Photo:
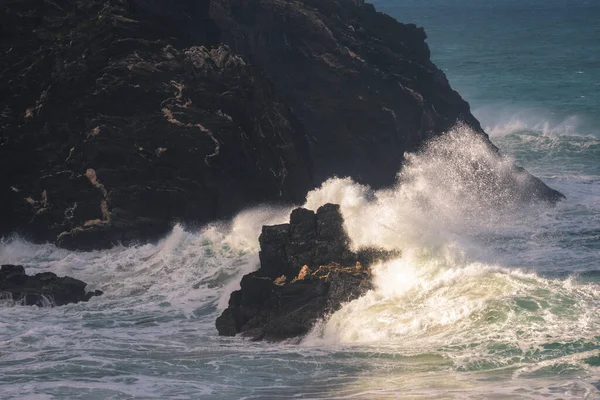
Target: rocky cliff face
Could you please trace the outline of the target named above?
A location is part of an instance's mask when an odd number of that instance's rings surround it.
[[[460,120],[485,136],[465,101],[450,87],[443,73],[431,63],[423,29],[401,24],[359,0],[181,0],[173,3],[160,0],[54,0],[9,0],[0,10],[0,235],[16,231],[37,241],[51,241],[68,248],[91,249],[160,237],[177,221],[195,225],[231,215],[244,207],[263,202],[300,203],[307,191],[331,175],[348,176],[377,188],[392,183],[405,151],[415,150],[427,139],[440,134]],[[557,199],[560,195],[532,177],[535,198]]]

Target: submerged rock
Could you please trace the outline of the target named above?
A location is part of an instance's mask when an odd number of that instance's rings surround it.
[[[176,0],[55,1],[13,0],[0,7],[0,210],[0,236],[15,231],[33,241],[49,241],[66,248],[87,250],[156,239],[167,233],[175,221],[196,225],[231,216],[245,207],[264,202],[302,203],[307,192],[332,176],[348,177],[376,188],[393,184],[405,153],[417,150],[429,139],[441,135],[460,121],[487,141],[487,136],[463,99],[450,86],[443,72],[432,63],[424,30],[377,12],[371,4],[355,0]],[[561,196],[532,176],[527,198],[555,200]],[[297,246],[298,257],[305,257],[302,243]],[[300,230],[311,228],[308,219]]]
[[[399,253],[369,248],[355,253],[349,249],[349,239],[344,229],[343,220],[338,205],[326,204],[315,212],[300,208],[292,212],[289,225],[264,226],[259,240],[261,247],[260,256],[261,266],[259,270],[243,277],[240,284],[241,289],[232,293],[229,302],[229,306],[215,322],[220,335],[231,336],[241,333],[254,339],[281,340],[306,335],[318,320],[337,310],[344,303],[359,297],[371,288],[369,265],[377,261],[388,259]]]
[[[32,276],[27,275],[23,266],[17,265],[2,265],[0,268],[0,298],[24,305],[51,306],[59,306],[71,303],[86,302],[92,297],[102,295],[103,291],[86,292],[84,288],[88,285],[84,282],[70,277],[59,277],[53,273],[49,272],[39,273]]]

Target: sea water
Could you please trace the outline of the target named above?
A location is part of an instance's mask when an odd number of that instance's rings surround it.
[[[348,179],[331,179],[308,195],[305,207],[314,209],[327,202],[339,203],[354,247],[372,245],[401,250],[402,257],[373,266],[375,289],[320,322],[300,344],[255,343],[242,338],[218,338],[214,323],[242,275],[258,268],[258,236],[262,225],[286,222],[291,208],[260,207],[242,212],[230,221],[212,224],[192,233],[177,226],[161,243],[87,253],[69,252],[50,245],[34,245],[13,236],[0,242],[0,263],[25,264],[29,273],[48,271],[79,278],[106,293],[85,303],[53,308],[22,307],[5,300],[0,305],[0,398],[14,399],[212,399],[300,399],[469,398],[479,399],[600,398],[600,46],[600,3],[593,1],[433,0],[428,2],[380,0],[375,5],[404,22],[414,22],[427,28],[433,61],[445,71],[452,85],[467,99],[493,141],[508,158],[497,162],[478,137],[460,125],[420,153],[409,155],[394,187],[375,192]],[[542,204],[522,206],[507,192],[473,176],[468,166],[474,161],[485,167],[485,174],[502,175],[516,162],[568,197],[554,207]]]

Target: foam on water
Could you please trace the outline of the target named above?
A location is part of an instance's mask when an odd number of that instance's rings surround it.
[[[339,203],[354,247],[375,246],[401,250],[403,256],[373,267],[375,290],[350,303],[318,325],[299,348],[287,345],[249,344],[239,339],[217,338],[213,320],[227,304],[229,293],[238,287],[241,276],[258,267],[258,237],[262,225],[286,222],[291,208],[260,207],[241,213],[228,223],[213,224],[193,233],[178,226],[160,243],[88,253],[69,252],[50,245],[34,245],[14,237],[0,242],[0,263],[26,264],[29,274],[47,270],[80,278],[106,294],[87,303],[50,309],[26,308],[4,302],[0,314],[0,384],[8,397],[39,395],[140,398],[190,396],[201,397],[262,398],[292,392],[319,398],[398,397],[393,376],[397,374],[404,393],[423,396],[449,392],[465,393],[460,374],[482,373],[514,383],[494,389],[499,393],[514,391],[524,378],[539,382],[561,373],[561,384],[579,393],[592,390],[587,382],[597,373],[600,292],[597,283],[574,276],[573,272],[598,269],[599,218],[598,186],[585,184],[589,193],[572,194],[573,186],[558,187],[570,198],[556,206],[524,205],[502,183],[515,173],[512,158],[498,159],[481,139],[464,127],[457,127],[443,138],[432,141],[421,153],[408,155],[395,187],[377,192],[344,178],[331,179],[307,196],[305,207],[315,209],[328,202]],[[530,137],[530,147],[543,146],[548,137],[541,131],[520,131],[502,136],[503,150],[520,137]],[[579,152],[595,151],[594,137],[581,137]],[[393,386],[374,388],[370,382],[380,374]],[[555,136],[556,146],[569,147],[573,137]],[[432,392],[426,373],[435,373],[440,387]],[[593,182],[600,173],[589,170]],[[470,384],[475,399],[479,389]]]
[[[242,275],[255,269],[258,264],[258,236],[263,225],[281,223],[287,220],[290,210],[262,207],[242,212],[229,223],[210,224],[198,232],[187,232],[180,225],[176,225],[169,236],[155,245],[125,247],[119,246],[109,250],[84,253],[59,249],[52,245],[34,245],[18,238],[7,239],[0,242],[0,260],[4,263],[28,265],[27,272],[34,273],[50,270],[58,274],[75,276],[89,283],[88,290],[100,289],[105,292],[104,299],[119,299],[146,296],[160,298],[165,302],[176,304],[189,312],[203,304],[211,304],[223,289],[222,285],[228,282],[235,282]],[[141,307],[149,307],[147,302]]]
[[[325,343],[355,343],[384,344],[390,352],[408,355],[431,353],[440,353],[452,360],[454,367],[460,370],[478,370],[505,367],[530,368],[540,362],[575,353],[587,351],[585,357],[572,357],[569,362],[586,369],[585,359],[599,355],[600,345],[597,340],[600,318],[597,311],[600,304],[600,291],[597,285],[576,283],[571,280],[547,280],[533,274],[485,264],[468,262],[461,258],[428,254],[418,254],[408,250],[403,257],[374,267],[374,280],[376,288],[365,296],[346,305],[316,330],[304,343],[310,345]]]

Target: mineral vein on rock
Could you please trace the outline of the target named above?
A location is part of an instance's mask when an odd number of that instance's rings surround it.
[[[165,234],[176,220],[195,225],[231,216],[243,208],[263,202],[301,203],[306,193],[331,175],[347,176],[376,188],[392,184],[406,152],[413,151],[460,122],[487,138],[465,102],[449,85],[444,73],[431,63],[423,29],[395,21],[360,0],[181,0],[173,3],[159,0],[58,0],[54,1],[14,0],[0,8],[0,169],[0,235],[16,231],[35,241],[50,241],[67,248],[86,250],[155,239]],[[532,177],[530,198],[557,200],[560,195]]]
[[[22,305],[53,306],[59,306],[71,303],[86,302],[92,297],[102,295],[102,291],[86,292],[85,290],[87,283],[70,277],[59,277],[50,272],[45,272],[30,276],[25,274],[25,267],[18,265],[2,265],[0,268],[0,300]]]

